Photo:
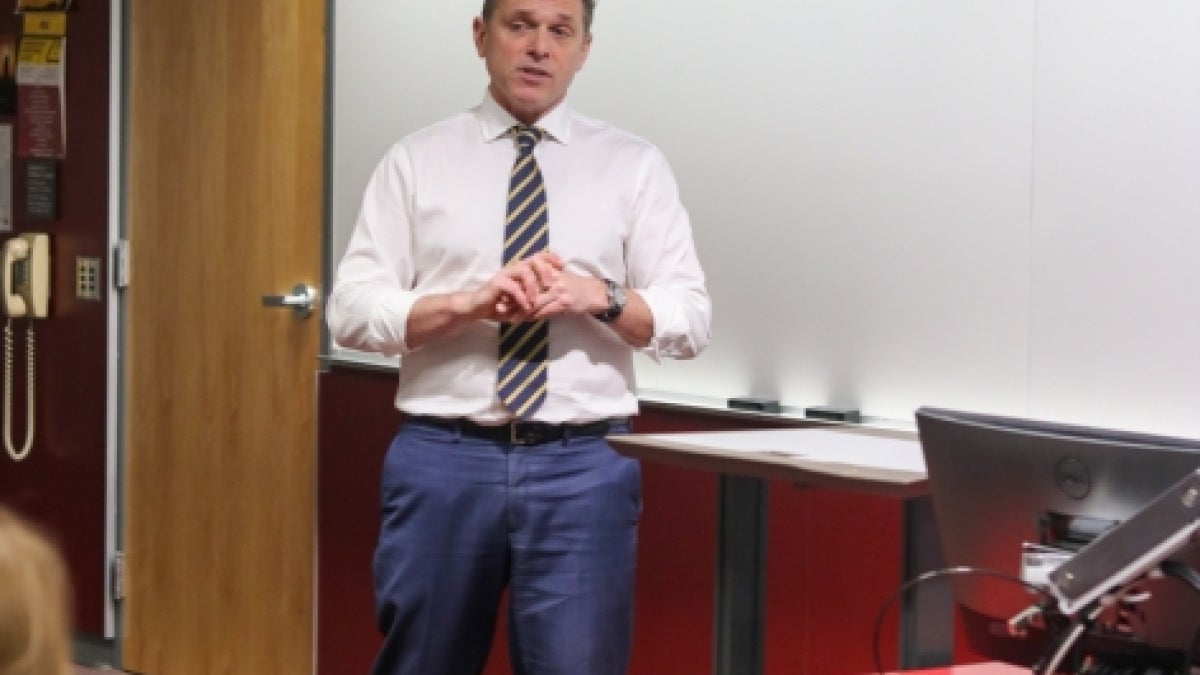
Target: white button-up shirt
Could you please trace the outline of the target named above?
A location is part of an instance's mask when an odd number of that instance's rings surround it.
[[[379,164],[366,189],[359,217],[338,270],[325,314],[334,340],[341,347],[402,356],[395,405],[405,413],[468,418],[485,423],[505,421],[511,416],[496,396],[498,323],[480,321],[414,350],[405,343],[407,317],[414,303],[424,295],[455,292],[483,286],[501,267],[508,178],[518,150],[508,130],[518,122],[488,95],[479,107],[411,134],[391,148]],[[536,124],[548,133],[535,151],[547,194],[551,251],[559,255],[573,273],[611,279],[638,292],[650,308],[654,324],[653,338],[645,350],[651,357],[689,358],[700,352],[710,339],[711,306],[694,246],[689,218],[679,199],[675,180],[663,155],[648,142],[604,123],[576,114],[563,103]],[[550,319],[548,396],[534,418],[549,422],[582,422],[633,414],[638,411],[631,348],[610,328],[589,315],[561,315]]]

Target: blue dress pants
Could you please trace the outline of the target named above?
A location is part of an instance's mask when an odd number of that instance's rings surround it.
[[[631,647],[637,523],[641,512],[640,467],[636,460],[616,454],[602,437],[575,437],[528,447],[463,436],[457,432],[410,420],[403,425],[388,450],[383,470],[381,531],[373,565],[377,620],[386,639],[373,667],[373,675],[476,675],[483,670],[490,650],[502,591],[509,586],[509,650],[514,675],[620,675],[626,672]]]

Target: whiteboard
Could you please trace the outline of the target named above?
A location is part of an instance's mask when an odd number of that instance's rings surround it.
[[[1132,3],[1121,0],[766,0],[737,6],[715,0],[602,0],[596,9],[593,50],[569,97],[574,108],[637,133],[660,146],[672,164],[692,221],[714,304],[713,344],[699,359],[681,362],[638,361],[639,388],[716,399],[745,395],[775,397],[788,406],[833,405],[857,408],[869,416],[910,420],[916,406],[933,405],[1200,437],[1200,76],[1200,2],[1179,0]],[[329,248],[335,262],[345,247],[368,176],[386,149],[403,135],[478,103],[487,81],[469,34],[480,0],[346,0],[334,3],[331,115]]]

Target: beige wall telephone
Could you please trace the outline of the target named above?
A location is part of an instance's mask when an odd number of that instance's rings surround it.
[[[35,405],[35,338],[33,318],[44,318],[48,316],[50,289],[50,246],[49,235],[41,233],[23,233],[8,239],[3,245],[3,307],[8,317],[4,330],[3,430],[5,449],[14,461],[23,461],[31,451],[34,435]],[[13,336],[12,322],[17,317],[29,318],[26,334],[27,381],[26,404],[27,418],[25,443],[18,451],[12,441]]]

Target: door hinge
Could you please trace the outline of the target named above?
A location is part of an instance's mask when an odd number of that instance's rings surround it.
[[[130,274],[129,260],[130,256],[129,243],[127,239],[121,239],[114,245],[112,253],[113,286],[118,290],[123,290],[128,287]]]
[[[111,594],[113,601],[120,601],[124,599],[125,593],[125,557],[123,552],[118,551],[113,554],[110,566],[111,584]]]

